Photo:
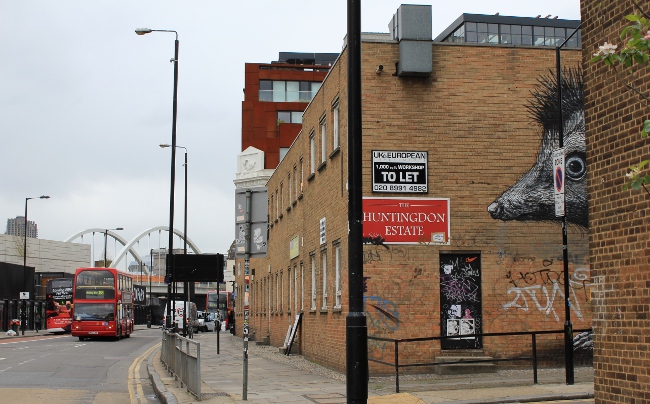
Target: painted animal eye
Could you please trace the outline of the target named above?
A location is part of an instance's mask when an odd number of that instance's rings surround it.
[[[566,175],[575,180],[579,180],[583,178],[586,172],[586,164],[585,159],[583,154],[574,153],[567,156],[566,161]]]

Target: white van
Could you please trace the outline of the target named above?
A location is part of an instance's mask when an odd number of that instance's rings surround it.
[[[183,329],[183,321],[187,321],[188,321],[188,327],[192,327],[192,332],[198,332],[197,306],[194,302],[175,301],[174,309],[172,311],[172,322],[176,324],[179,331]],[[189,314],[186,320],[186,316],[184,314],[184,310],[185,304]],[[166,316],[167,310],[167,306],[165,306],[164,312]]]

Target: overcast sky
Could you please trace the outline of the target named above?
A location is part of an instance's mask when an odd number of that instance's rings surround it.
[[[2,139],[2,174],[0,178],[0,220],[24,215],[25,198],[49,195],[51,199],[29,201],[28,219],[37,222],[40,238],[61,241],[88,228],[125,228],[119,233],[128,241],[150,228],[169,225],[170,149],[160,149],[159,143],[171,143],[174,34],[157,32],[137,37],[135,27],[176,30],[180,41],[177,128],[177,144],[188,148],[188,235],[203,252],[225,253],[234,239],[234,180],[237,154],[241,152],[241,105],[244,83],[244,63],[277,61],[279,52],[340,52],[346,32],[346,1],[278,0],[202,1],[34,0],[4,2],[0,19],[0,131]],[[400,4],[432,4],[434,38],[463,13],[532,17],[550,15],[565,19],[580,19],[579,0],[433,1],[366,0],[362,2],[362,32],[388,32],[388,23]],[[183,230],[183,149],[177,151],[175,228]],[[167,235],[142,241],[138,250],[167,246]],[[103,248],[103,237],[96,237],[95,242]]]

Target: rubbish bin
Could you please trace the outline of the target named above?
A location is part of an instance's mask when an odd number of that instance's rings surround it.
[[[20,326],[20,320],[15,319],[11,321],[11,330],[12,330],[17,333],[19,332]]]

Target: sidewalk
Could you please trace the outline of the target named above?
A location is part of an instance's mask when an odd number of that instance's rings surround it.
[[[284,356],[277,347],[257,346],[255,342],[249,342],[247,400],[243,401],[243,340],[226,332],[220,332],[220,352],[217,356],[216,333],[196,333],[194,340],[201,343],[201,354],[202,402],[212,404],[239,403],[308,403],[335,404],[346,403],[346,391],[345,376],[310,362],[298,355]],[[467,404],[479,403],[488,404],[560,400],[593,399],[593,368],[575,368],[575,385],[564,384],[564,369],[539,370],[539,384],[533,385],[532,370],[502,371],[498,373],[448,376],[426,375],[410,375],[400,376],[400,394],[395,394],[395,377],[371,377],[369,384],[368,404],[419,404],[442,403]],[[161,402],[169,404],[185,404],[199,401],[176,382],[160,361],[160,349],[150,355],[148,370]]]

